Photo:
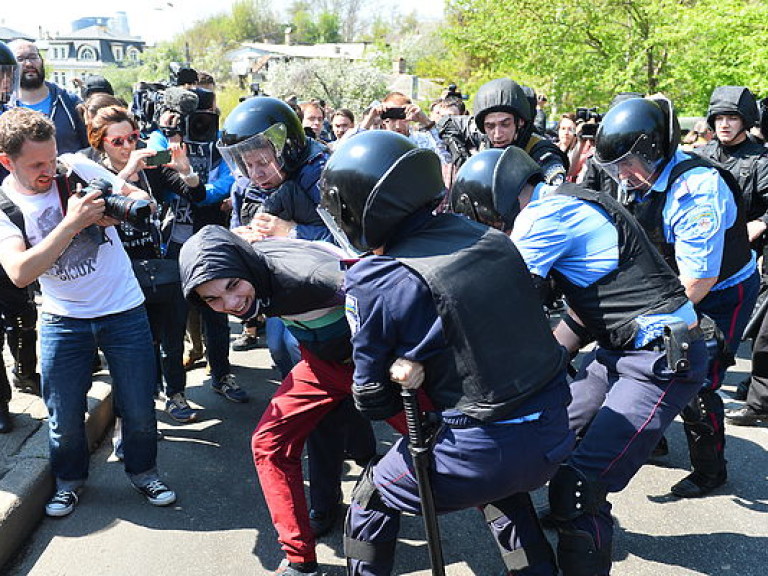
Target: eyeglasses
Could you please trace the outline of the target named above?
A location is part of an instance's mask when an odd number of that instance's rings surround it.
[[[39,54],[28,54],[26,55],[21,55],[16,58],[17,62],[19,63],[23,63],[24,61],[35,62],[42,60]]]
[[[136,130],[124,136],[117,136],[110,138],[104,138],[104,141],[108,142],[112,145],[116,147],[122,147],[125,143],[134,144],[139,140],[139,132],[140,131]]]

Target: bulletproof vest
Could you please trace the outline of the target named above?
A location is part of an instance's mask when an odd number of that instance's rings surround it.
[[[642,203],[631,204],[632,212],[666,261],[675,272],[680,273],[676,263],[674,243],[667,243],[664,235],[662,214],[668,192],[676,180],[686,172],[697,167],[715,168],[731,190],[737,207],[737,217],[733,225],[726,230],[723,254],[717,282],[727,279],[743,268],[751,259],[750,247],[748,241],[744,208],[741,201],[741,194],[733,177],[728,171],[699,156],[688,154],[689,158],[677,164],[670,173],[665,190],[661,193],[652,192],[649,199]]]
[[[531,158],[541,166],[545,182],[549,184],[556,184],[564,179],[570,165],[567,155],[562,152],[553,142],[532,134],[524,148]]]
[[[768,162],[767,149],[760,143],[748,138],[737,146],[728,147],[724,146],[714,138],[703,147],[696,150],[699,155],[708,159],[729,171],[735,179],[741,192],[747,222],[753,220],[765,214],[768,204],[761,194],[762,191],[768,189],[768,182],[759,182],[761,175],[756,168],[758,164]]]
[[[322,308],[341,305],[343,303],[342,286],[344,275],[339,262],[339,257],[321,246],[303,242],[281,241],[259,242],[259,251],[266,255],[265,262],[272,275],[272,288],[270,298],[262,310],[267,316],[282,316],[299,314]],[[350,358],[352,353],[349,326],[343,318],[330,337],[315,337],[310,329],[302,333],[301,344],[321,359],[330,361],[341,362]]]
[[[612,349],[632,349],[639,328],[635,320],[639,315],[672,313],[687,302],[684,288],[673,271],[653,246],[637,221],[629,212],[607,193],[590,190],[572,183],[565,183],[556,190],[557,194],[574,197],[598,206],[605,211],[617,230],[619,251],[617,268],[589,286],[580,287],[572,283],[562,274],[553,269],[552,274],[570,305],[601,346]]]
[[[14,284],[8,276],[5,270],[0,265],[0,307],[5,311],[11,311],[22,307],[31,298],[31,287],[20,288]],[[11,221],[22,233],[27,248],[31,247],[26,234],[23,214],[19,208],[10,200],[4,192],[0,188],[0,208],[8,217]]]
[[[450,214],[443,214],[430,218],[426,224],[411,235],[387,247],[387,253],[418,275],[428,286],[441,321],[448,351],[425,361],[425,388],[439,409],[456,408],[471,417],[487,422],[502,419],[541,389],[564,368],[565,351],[554,339],[524,261],[507,236],[493,229]]]

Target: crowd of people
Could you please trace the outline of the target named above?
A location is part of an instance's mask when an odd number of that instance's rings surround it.
[[[665,431],[677,415],[682,416],[692,471],[669,489],[676,498],[702,498],[727,482],[725,423],[751,426],[768,419],[768,315],[758,301],[768,216],[768,151],[760,137],[760,109],[754,95],[742,85],[714,89],[704,123],[683,136],[672,101],[661,94],[619,93],[605,115],[586,107],[546,123],[547,97],[504,77],[480,86],[470,111],[454,85],[425,110],[403,93],[389,92],[358,115],[320,100],[249,96],[221,120],[212,76],[181,68],[148,115],[147,98],[125,103],[102,77],[84,82],[82,99],[46,80],[43,60],[35,44],[20,40],[0,46],[0,317],[15,361],[11,380],[0,370],[0,433],[12,433],[11,387],[42,396],[48,409],[50,457],[56,488],[44,511],[58,518],[74,512],[89,471],[84,401],[102,353],[111,374],[119,433],[114,446],[131,483],[152,505],[170,506],[177,496],[158,472],[155,397],[162,395],[168,416],[182,425],[205,417],[186,402],[186,371],[206,359],[212,391],[237,404],[250,400],[231,372],[229,318],[243,322],[233,348],[247,352],[265,341],[281,380],[252,435],[252,457],[284,557],[275,575],[321,574],[315,542],[339,523],[342,463],[349,458],[364,466],[343,526],[349,575],[391,574],[401,513],[440,514],[471,507],[481,509],[509,574],[521,576],[608,576],[614,530],[609,494],[621,491],[650,457],[667,451]],[[755,325],[751,377],[736,391],[744,406],[726,413],[719,389],[748,323]],[[429,442],[429,466],[420,468],[409,445],[416,424],[403,413],[416,394]],[[384,454],[379,454],[370,420],[386,420],[404,436]],[[528,493],[548,484],[550,511],[540,520]],[[556,551],[543,534],[542,520],[558,530]],[[546,312],[561,297],[566,303],[554,325]],[[305,496],[301,457],[307,450],[309,499]],[[425,506],[424,473],[430,478],[430,507]],[[39,320],[34,291],[41,292]]]

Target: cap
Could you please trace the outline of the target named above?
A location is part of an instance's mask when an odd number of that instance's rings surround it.
[[[114,95],[114,91],[110,82],[102,76],[94,75],[88,77],[85,82],[85,88],[83,94],[84,99],[86,99],[92,95],[98,93],[105,93],[110,95]]]

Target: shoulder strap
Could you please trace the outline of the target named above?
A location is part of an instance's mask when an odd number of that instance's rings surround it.
[[[27,248],[32,247],[27,237],[25,227],[23,214],[16,204],[12,202],[0,187],[0,210],[6,213],[6,214],[13,224],[21,231]]]

